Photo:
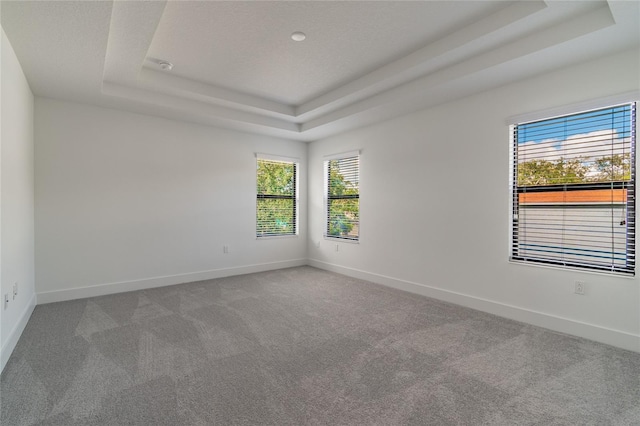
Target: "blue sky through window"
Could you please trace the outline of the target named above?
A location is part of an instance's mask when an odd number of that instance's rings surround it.
[[[627,104],[598,110],[523,124],[518,125],[517,130],[518,145],[528,142],[539,143],[553,140],[562,141],[566,140],[572,136],[606,130],[614,130],[617,134],[618,138],[625,138],[630,136],[631,130],[630,126],[631,122],[631,105]]]

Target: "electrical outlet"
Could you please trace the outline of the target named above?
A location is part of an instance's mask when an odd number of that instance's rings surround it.
[[[574,289],[575,294],[584,295],[585,295],[585,287],[586,283],[582,281],[575,281],[575,291]]]
[[[228,245],[224,245],[223,248],[223,252],[224,254],[228,254],[229,252],[229,247]]]
[[[18,292],[18,284],[16,281],[13,286],[13,299],[14,301],[17,296]]]
[[[4,296],[4,309],[6,310],[8,306],[9,302],[9,293],[6,293]]]
[[[335,251],[338,252],[339,250],[339,245],[337,244],[335,244]]]

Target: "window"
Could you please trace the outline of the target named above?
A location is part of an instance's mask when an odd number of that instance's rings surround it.
[[[511,259],[521,261],[607,271],[633,275],[635,271],[635,140],[636,106],[634,102],[579,113],[513,125],[512,210],[512,234]]]
[[[326,183],[325,187],[326,211],[326,222],[325,237],[356,241],[359,240],[359,153],[349,153],[336,158],[332,158],[325,161],[325,169]]]
[[[265,237],[289,235],[296,235],[297,231],[298,193],[297,195],[298,163],[292,159],[286,159],[258,154],[257,159],[257,209],[256,232],[257,237]]]

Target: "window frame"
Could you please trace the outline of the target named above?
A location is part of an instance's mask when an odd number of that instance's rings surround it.
[[[297,237],[299,233],[299,189],[300,163],[298,158],[273,155],[270,154],[256,153],[256,179],[255,177],[256,205],[255,210],[256,214],[255,225],[256,239],[261,240],[276,238],[286,238]],[[258,211],[260,200],[276,199],[293,200],[293,208],[293,228],[292,232],[282,233],[258,233],[259,225]],[[293,181],[293,195],[271,194],[262,194],[258,193],[258,179],[259,165],[260,161],[293,165],[294,172]]]
[[[631,278],[635,277],[636,262],[635,257],[637,234],[636,218],[637,214],[637,202],[635,198],[637,178],[637,120],[640,92],[633,92],[594,101],[508,118],[510,147],[509,182],[510,198],[509,202],[510,214],[509,239],[509,261],[518,264],[546,267],[553,267],[565,270],[600,273]],[[631,104],[630,118],[632,125],[629,131],[631,162],[630,167],[630,179],[604,182],[572,183],[540,185],[518,186],[518,155],[517,126],[578,115]],[[604,266],[593,263],[565,260],[532,258],[518,255],[519,193],[550,193],[562,190],[567,192],[585,190],[627,190],[624,205],[627,223],[632,222],[631,230],[626,229],[625,267],[617,266],[613,261],[610,266]],[[613,213],[614,202],[610,207]]]
[[[324,201],[323,212],[324,212],[323,237],[328,240],[338,241],[357,244],[359,243],[361,234],[361,221],[360,198],[360,151],[358,150],[325,156],[323,160]],[[358,231],[357,236],[349,236],[331,235],[329,231],[331,226],[329,218],[330,214],[331,200],[346,200],[349,199],[354,199],[358,200]],[[329,165],[331,161],[349,160],[357,158],[357,169],[356,173],[358,182],[358,194],[338,196],[329,196],[330,174]]]

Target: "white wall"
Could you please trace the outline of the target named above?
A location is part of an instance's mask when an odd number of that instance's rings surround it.
[[[34,150],[33,121],[34,98],[10,42],[2,30],[1,40],[0,93],[1,102],[0,113],[0,237],[0,294],[3,298],[0,302],[0,313],[1,370],[6,363],[32,312],[36,302],[34,286],[34,168],[33,164]],[[14,283],[18,283],[18,294],[14,300],[12,289]],[[4,302],[4,294],[9,294],[10,301],[5,309]]]
[[[269,138],[125,112],[37,97],[35,110],[36,176],[36,285],[39,303],[117,292],[297,265],[306,264],[306,166],[307,144]],[[300,157],[300,236],[260,241],[255,238],[256,173],[255,152]],[[223,245],[229,245],[229,254],[223,254]]]
[[[558,330],[640,351],[640,303],[639,280],[635,279],[509,263],[509,141],[507,117],[618,94],[640,88],[638,51],[608,57],[509,85],[373,126],[312,143],[309,150],[309,255],[311,264]],[[322,156],[361,148],[361,244],[342,244],[336,253],[334,242],[323,239],[323,185]],[[586,281],[587,296],[574,295],[574,280]]]

